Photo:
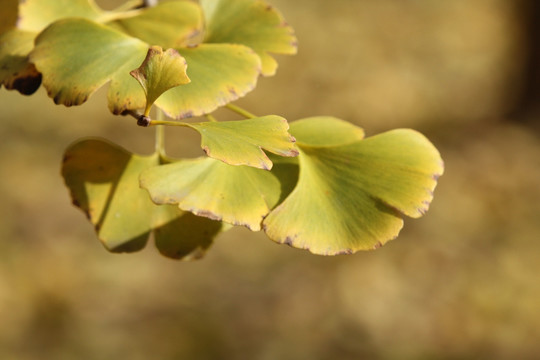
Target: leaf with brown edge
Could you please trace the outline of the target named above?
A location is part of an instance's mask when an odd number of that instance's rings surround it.
[[[320,142],[321,135],[301,128],[309,125],[301,122],[298,133],[294,121],[291,125],[291,133],[297,138],[300,151],[298,158],[300,170],[298,183],[289,196],[264,219],[264,229],[268,236],[275,241],[311,251],[316,254],[331,255],[374,249],[396,237],[403,225],[402,215],[418,218],[426,212],[432,199],[438,176],[443,173],[442,161],[436,148],[420,133],[406,129],[395,130],[361,140],[335,145],[326,145]],[[332,140],[336,137],[329,135]]]
[[[184,58],[174,49],[169,49],[165,51],[159,46],[152,46],[148,51],[147,55],[140,67],[129,73],[139,82],[143,89],[146,96],[146,105],[144,115],[148,116],[152,105],[161,94],[172,88],[180,85],[189,83],[190,80],[186,73],[187,64]]]
[[[145,190],[139,187],[139,176],[142,171],[160,164],[159,155],[144,156],[134,155],[115,145],[99,139],[85,139],[72,145],[66,151],[62,168],[62,174],[71,194],[74,204],[84,212],[94,226],[98,237],[110,252],[131,252],[140,250],[145,246],[152,231],[155,231],[156,245],[163,255],[175,258],[198,258],[208,248],[221,229],[221,224],[207,219],[194,220],[191,214],[180,211],[176,206],[159,206],[153,203]]]
[[[182,160],[173,163],[151,168],[142,173],[140,179],[141,186],[148,190],[153,201],[158,204],[177,204],[182,210],[191,212],[197,215],[219,220],[235,225],[243,225],[254,231],[260,230],[262,220],[277,203],[280,197],[281,187],[279,180],[270,172],[246,166],[232,166],[208,157]]]
[[[25,95],[31,95],[41,86],[41,74],[37,71],[35,67],[28,59],[28,54],[32,49],[35,36],[33,32],[22,31],[17,29],[13,29],[0,35],[0,85],[4,85],[7,90],[15,89]]]
[[[143,62],[149,46],[140,40],[126,35],[118,31],[85,19],[66,19],[57,21],[41,33],[36,39],[35,48],[30,54],[30,59],[43,75],[43,83],[49,94],[57,104],[63,104],[67,106],[79,105],[86,101],[90,95],[106,83],[110,81],[108,96],[109,107],[113,113],[119,114],[126,110],[143,108],[145,104],[144,94],[136,80],[129,75],[129,71],[137,67]]]
[[[283,117],[273,115],[256,118],[236,121],[192,123],[187,125],[200,133],[202,139],[201,146],[207,155],[231,165],[245,165],[267,170],[272,169],[272,162],[262,149],[284,157],[292,157],[297,156],[298,152],[294,144],[295,140],[288,132],[289,125]]]
[[[277,67],[277,61],[269,54],[295,54],[297,50],[297,41],[292,28],[285,21],[279,11],[264,1],[258,0],[237,0],[233,1],[221,0],[200,0],[204,12],[207,24],[205,36],[205,43],[229,43],[242,44],[251,48],[260,56],[262,63],[262,75],[267,76],[275,75]]]
[[[155,104],[170,117],[180,119],[207,114],[222,106],[243,96],[255,88],[260,72],[260,59],[252,50],[245,46],[233,44],[201,44],[195,47],[178,49],[181,55],[186,59],[188,66],[188,75],[192,81],[188,84],[171,89],[162,95]]]

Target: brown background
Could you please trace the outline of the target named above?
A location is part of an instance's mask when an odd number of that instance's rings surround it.
[[[0,359],[481,359],[538,358],[540,333],[540,153],[538,97],[538,36],[539,6],[536,1],[480,0],[298,0],[273,2],[297,31],[300,52],[294,57],[279,56],[280,68],[275,78],[261,79],[258,88],[238,103],[257,114],[280,114],[291,120],[314,115],[334,115],[362,126],[369,136],[396,127],[412,127],[425,133],[440,150],[447,166],[429,213],[419,220],[407,220],[401,237],[376,251],[347,256],[321,257],[273,243],[262,234],[238,227],[219,237],[204,260],[191,263],[173,261],[160,256],[151,243],[142,253],[115,256],[104,251],[82,213],[73,208],[59,173],[63,150],[80,136],[103,136],[135,152],[148,153],[153,149],[153,130],[136,127],[133,119],[108,115],[102,89],[80,108],[55,106],[42,89],[31,98],[0,90]],[[169,151],[175,155],[200,156],[197,134],[175,128],[168,136]]]

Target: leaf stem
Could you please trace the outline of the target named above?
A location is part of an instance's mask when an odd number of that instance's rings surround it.
[[[230,110],[237,113],[242,116],[249,119],[256,118],[257,116],[236,105],[230,103],[225,105],[225,107],[226,107]]]
[[[166,156],[165,145],[165,130],[164,126],[160,125],[156,127],[155,140],[155,150],[160,157],[161,158],[165,158]],[[163,111],[159,109],[157,109],[157,119],[162,121],[163,117]]]
[[[216,122],[218,121],[214,116],[210,114],[206,114],[205,117],[211,122]]]
[[[149,122],[149,126],[156,126],[161,125],[172,126],[176,126],[189,127],[191,126],[187,123],[174,121],[160,120],[150,120]]]

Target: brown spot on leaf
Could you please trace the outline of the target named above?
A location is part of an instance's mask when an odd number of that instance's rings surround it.
[[[183,113],[182,113],[180,117],[181,119],[188,118],[194,117],[193,116],[193,111],[187,111]]]
[[[210,151],[208,147],[209,146],[203,146],[203,148],[202,149],[207,156],[210,156]]]
[[[18,74],[13,74],[16,76],[10,84],[6,84],[6,89],[16,89],[20,93],[24,95],[31,95],[37,91],[40,86],[42,81],[42,77],[41,73],[37,73],[26,74],[22,74],[22,76]]]
[[[379,241],[373,246],[373,250],[374,248],[375,250],[382,247],[384,245]]]
[[[288,237],[287,236],[283,242],[283,244],[293,247],[293,243],[294,239],[289,236]]]

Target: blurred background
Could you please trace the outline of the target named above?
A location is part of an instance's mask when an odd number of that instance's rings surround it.
[[[100,245],[84,215],[73,207],[59,172],[64,148],[82,136],[103,136],[137,153],[150,153],[153,148],[153,130],[136,126],[133,119],[109,115],[103,89],[82,106],[70,109],[54,105],[43,89],[29,98],[1,89],[0,94],[0,310],[0,359],[540,359],[540,113],[539,98],[540,3],[534,0],[295,0],[272,0],[297,32],[300,53],[293,57],[278,56],[280,67],[275,77],[261,79],[256,90],[237,103],[257,114],[279,114],[290,120],[316,115],[333,115],[363,126],[368,136],[397,127],[411,127],[424,133],[439,149],[447,166],[428,214],[419,220],[407,220],[399,238],[376,251],[327,258],[275,244],[263,235],[238,227],[220,236],[202,261],[178,262],[162,257],[150,242],[146,249],[133,255],[111,255]],[[167,135],[171,154],[195,157],[201,154],[198,135],[175,129]]]

